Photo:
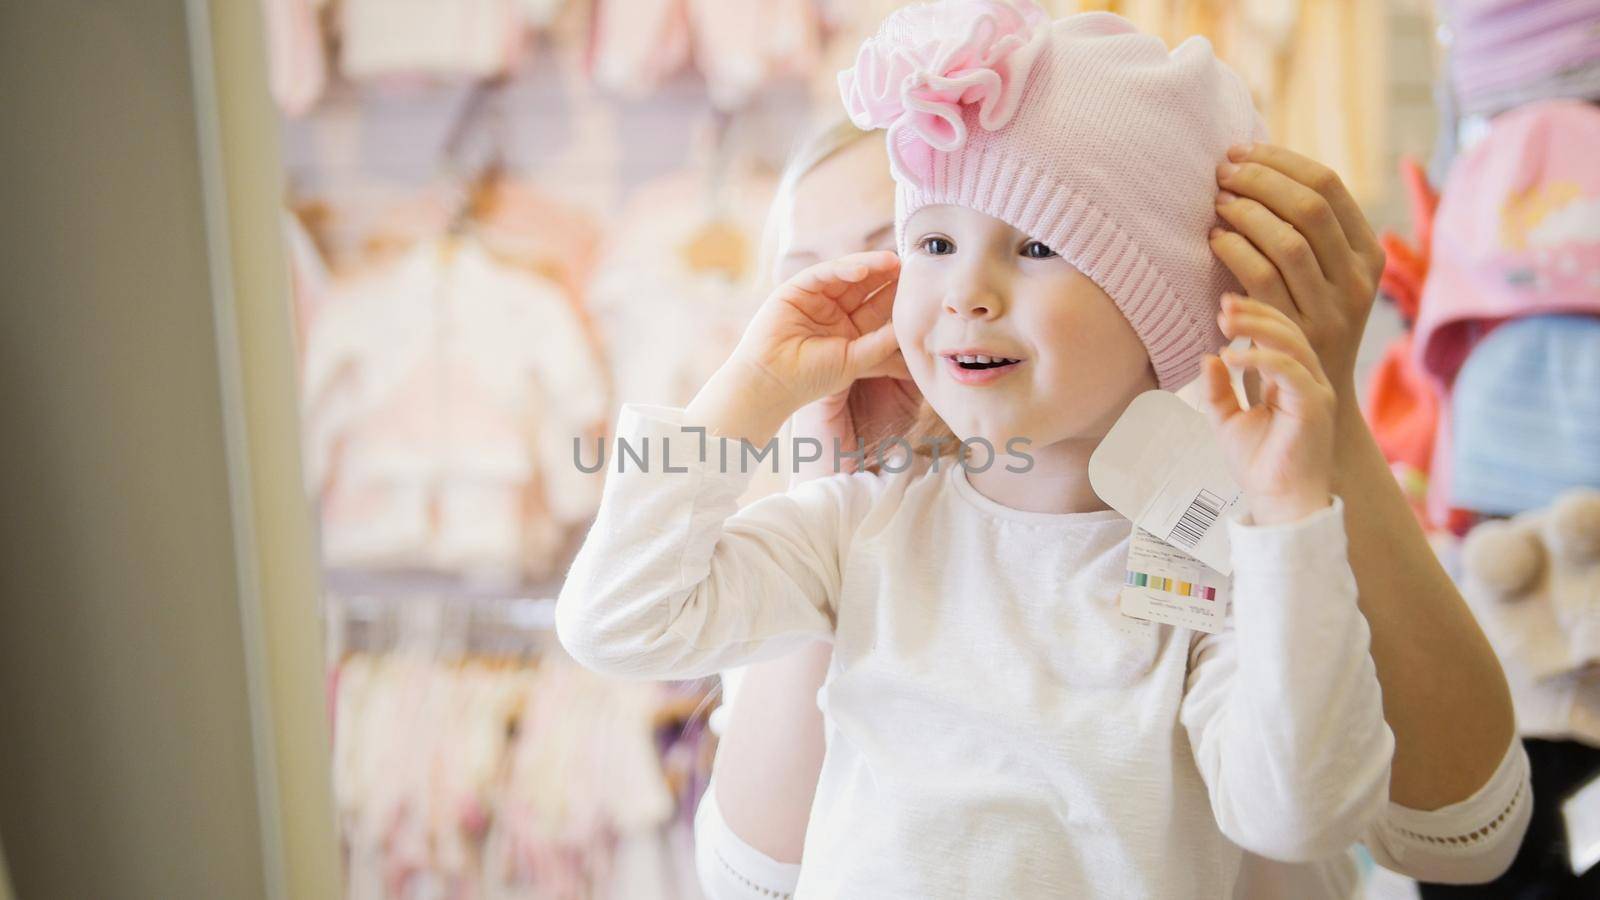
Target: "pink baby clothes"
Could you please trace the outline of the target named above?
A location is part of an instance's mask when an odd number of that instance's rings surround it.
[[[685,0],[595,0],[588,60],[590,75],[599,86],[625,98],[636,99],[647,96],[669,77],[682,69],[690,59],[691,38]]]
[[[707,187],[700,173],[685,172],[663,177],[638,188],[618,217],[618,227],[587,291],[586,304],[605,343],[617,400],[686,404],[733,349],[760,300],[761,273],[756,273],[756,248],[774,187],[769,177],[730,172],[724,191],[727,202],[719,217],[746,238],[742,270],[736,277],[719,269],[696,270],[683,250],[707,224]]]
[[[324,551],[334,564],[357,566],[417,565],[475,572],[499,580],[515,580],[520,571],[538,579],[552,574],[565,531],[582,523],[596,505],[602,479],[577,472],[572,462],[572,439],[605,411],[605,376],[566,297],[550,283],[499,262],[471,241],[451,252],[438,245],[421,245],[389,271],[342,286],[348,295],[322,315],[308,345],[305,371],[307,474],[313,490],[323,498]],[[551,489],[530,494],[549,472]],[[527,508],[534,495],[545,502],[537,511]]]
[[[307,113],[325,89],[327,75],[327,60],[316,0],[263,0],[263,14],[267,37],[270,69],[270,88],[275,101],[286,116],[295,117]]]
[[[748,103],[758,91],[776,76],[807,73],[819,56],[819,24],[812,0],[688,0],[688,10],[694,34],[694,55],[696,66],[704,75],[712,104],[723,109],[736,109]]]
[[[1600,3],[1595,0],[1444,0],[1441,4],[1450,51],[1448,75],[1462,113],[1493,115],[1511,107],[1511,97],[1524,96],[1530,100],[1566,96],[1582,98],[1600,96]]]
[[[339,63],[345,77],[355,80],[417,75],[487,77],[506,71],[522,42],[521,20],[516,0],[340,0],[342,42]]]

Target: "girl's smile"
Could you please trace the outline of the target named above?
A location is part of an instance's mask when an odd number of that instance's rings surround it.
[[[999,357],[974,351],[948,353],[942,354],[946,370],[954,380],[961,384],[977,386],[991,384],[1003,378],[1023,365],[1025,360],[1017,358]]]

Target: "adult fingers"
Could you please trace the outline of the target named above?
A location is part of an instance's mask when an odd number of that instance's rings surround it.
[[[1287,287],[1292,306],[1302,318],[1314,315],[1316,311],[1311,301],[1320,295],[1328,280],[1320,267],[1315,253],[1301,233],[1255,199],[1225,193],[1218,197],[1217,208],[1219,214],[1254,246],[1276,269]]]
[[[1229,159],[1235,163],[1257,162],[1275,169],[1314,190],[1326,199],[1337,218],[1351,248],[1381,271],[1383,252],[1369,222],[1337,173],[1327,166],[1280,145],[1257,141],[1237,152],[1229,151]]]
[[[1219,184],[1230,193],[1257,201],[1300,234],[1312,250],[1323,275],[1328,281],[1343,281],[1353,249],[1331,204],[1323,195],[1262,162],[1225,163],[1218,168]]]

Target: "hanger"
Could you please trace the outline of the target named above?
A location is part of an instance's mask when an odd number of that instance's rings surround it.
[[[444,143],[440,169],[449,186],[460,193],[445,233],[457,238],[470,231],[474,220],[490,207],[496,188],[505,176],[509,123],[505,108],[505,90],[509,76],[502,74],[478,82],[467,97]],[[469,137],[481,128],[488,133],[489,141],[487,156],[480,163],[468,160],[466,147]]]

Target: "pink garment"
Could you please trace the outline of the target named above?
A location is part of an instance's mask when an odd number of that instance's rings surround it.
[[[685,405],[734,348],[763,296],[764,273],[756,272],[759,239],[774,187],[769,177],[729,171],[725,177],[721,218],[744,243],[735,255],[743,268],[736,274],[717,269],[697,270],[684,250],[709,223],[707,184],[700,173],[675,174],[638,187],[617,219],[618,227],[606,244],[609,252],[600,262],[586,294],[586,304],[606,345],[617,400]],[[594,458],[586,448],[585,461]]]
[[[1533,90],[1540,82],[1551,81],[1585,71],[1591,73],[1584,82],[1591,91],[1600,90],[1600,3],[1595,0],[1443,0],[1440,7],[1450,36],[1449,76],[1463,113],[1495,114],[1505,107],[1495,100],[1511,92]]]
[[[1557,312],[1600,313],[1600,165],[1600,108],[1575,100],[1549,100],[1523,106],[1492,119],[1487,134],[1457,159],[1442,190],[1433,231],[1429,273],[1425,283],[1414,338],[1415,358],[1442,398],[1428,491],[1428,513],[1435,522],[1449,518],[1450,390],[1457,372],[1476,343],[1498,324],[1514,317]]]
[[[669,77],[683,69],[690,59],[690,31],[685,0],[595,0],[588,67],[592,78],[604,88],[626,98],[637,99],[647,96]]]
[[[585,474],[572,463],[573,437],[592,439],[605,428],[608,378],[568,298],[549,281],[501,262],[470,240],[451,250],[449,244],[423,244],[387,271],[339,285],[341,298],[320,315],[308,341],[303,380],[307,483],[321,500],[323,551],[329,564],[352,567],[430,567],[502,582],[552,578],[567,540],[593,514],[604,473]]]
[[[1225,343],[1214,319],[1222,293],[1240,287],[1209,246],[1208,231],[1221,221],[1215,210],[1216,168],[1232,145],[1267,136],[1243,80],[1214,56],[1209,40],[1195,36],[1169,52],[1161,40],[1111,13],[1083,13],[1051,23],[1037,4],[976,0],[946,0],[897,10],[861,49],[854,67],[838,77],[845,106],[859,128],[886,127],[897,191],[897,237],[904,252],[906,219],[925,204],[953,203],[997,217],[1053,248],[1110,294],[1145,344],[1162,387],[1175,388],[1197,377],[1201,356]]]
[[[816,63],[820,51],[817,13],[812,0],[688,0],[688,11],[694,34],[694,58],[705,79],[712,104],[723,109],[736,109],[748,103],[760,89],[777,76],[807,74]]]
[[[342,40],[339,60],[342,73],[353,80],[419,75],[487,77],[506,72],[523,43],[521,11],[515,0],[343,0],[339,4]]]
[[[263,17],[267,34],[271,93],[285,116],[298,117],[309,111],[324,90],[327,78],[326,52],[315,0],[263,0]]]

